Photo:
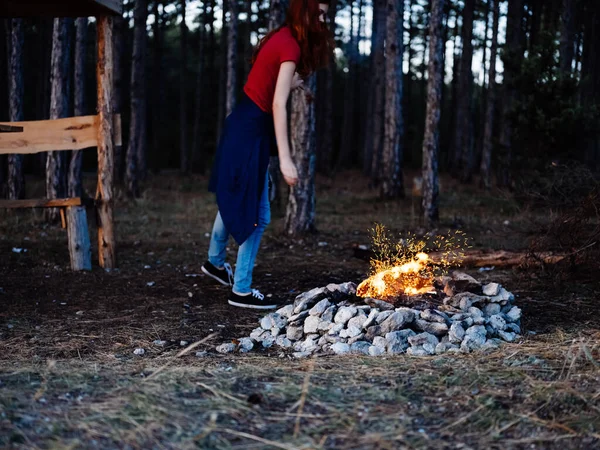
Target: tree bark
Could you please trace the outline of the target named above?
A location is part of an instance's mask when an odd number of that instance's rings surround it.
[[[73,19],[62,18],[54,20],[53,42],[51,66],[51,86],[50,119],[55,119],[67,117],[69,112],[70,74],[70,36],[69,29],[73,24]],[[46,198],[59,198],[66,196],[66,176],[65,159],[60,152],[48,152],[46,163]],[[59,212],[57,208],[49,208],[45,210],[47,220],[57,221]]]
[[[381,175],[381,184],[380,197],[386,199],[404,197],[402,166],[403,150],[402,146],[404,129],[402,105],[403,71],[403,20],[404,0],[386,0],[387,19],[386,30],[385,97],[384,135],[382,154]]]
[[[124,74],[124,70],[123,59],[125,43],[125,30],[126,26],[123,16],[118,16],[113,19],[114,33],[114,82],[113,109],[115,114],[122,114],[123,110]],[[115,180],[122,183],[123,177],[123,145],[115,145],[115,153],[114,157],[115,163],[114,167],[115,173]]]
[[[205,79],[204,75],[206,70],[206,25],[209,21],[209,6],[206,1],[204,4],[200,27],[198,33],[198,46],[199,50],[196,80],[194,123],[191,156],[192,167],[197,169],[203,175],[205,171],[205,164],[203,152],[201,146],[203,147],[202,138],[202,125],[204,121],[204,110],[205,104],[204,95],[205,89],[204,85]],[[215,14],[211,10],[210,15]]]
[[[496,103],[496,68],[498,41],[498,36],[500,9],[500,0],[489,0],[491,9],[493,9],[493,25],[489,75],[489,80],[487,94],[484,131],[483,149],[482,154],[480,170],[481,176],[481,184],[485,189],[490,189],[491,185],[491,166],[493,142],[494,115]]]
[[[238,24],[238,9],[237,0],[226,0],[228,1],[230,17],[228,22],[227,45],[227,73],[226,96],[226,117],[233,111],[236,102],[237,86],[237,46]]]
[[[429,28],[429,57],[425,135],[423,143],[423,162],[422,166],[423,192],[422,205],[425,225],[429,228],[435,227],[439,219],[439,199],[438,164],[440,111],[443,82],[443,54],[444,44],[442,36],[443,15],[445,0],[432,0],[431,14]]]
[[[229,27],[227,21],[230,0],[222,0],[222,26],[220,31],[219,48],[214,60],[216,65],[220,66],[216,73],[218,80],[217,129],[216,141],[220,138],[227,109],[227,86],[228,76],[229,56],[228,47],[229,43],[228,39]]]
[[[309,77],[305,91],[299,90],[292,91],[292,108],[290,121],[293,125],[291,129],[291,155],[298,172],[298,182],[296,186],[290,188],[285,218],[285,230],[288,235],[296,235],[303,232],[315,231],[315,177],[316,155],[315,122],[315,104],[313,94],[316,88],[316,77],[314,74]]]
[[[180,154],[181,172],[187,175],[190,171],[189,153],[187,131],[187,91],[186,87],[187,73],[187,40],[188,29],[186,22],[186,10],[187,0],[180,0],[181,17],[180,32],[180,52],[181,56],[180,79],[180,99],[179,103],[180,117]]]
[[[580,91],[580,104],[588,111],[592,108],[600,106],[600,54],[597,50],[600,39],[600,6],[596,3],[591,4],[589,3],[585,5],[585,12],[584,29]],[[600,164],[600,140],[597,135],[593,135],[586,139],[584,151],[584,157],[589,166],[596,169]]]
[[[10,54],[9,69],[9,111],[10,121],[16,122],[24,120],[23,106],[24,98],[23,67],[23,54],[24,32],[22,19],[12,19],[12,21],[9,50]],[[23,155],[8,155],[8,198],[12,200],[23,199],[25,194],[25,183],[23,173]]]
[[[570,77],[572,72],[572,65],[574,57],[575,45],[575,0],[562,0],[563,2],[561,17],[560,42],[560,68],[562,76],[566,78]]]
[[[381,158],[381,152],[383,144],[383,134],[385,111],[385,104],[384,100],[385,90],[385,57],[384,48],[386,32],[386,0],[373,0],[377,6],[374,12],[374,20],[378,22],[374,30],[375,34],[373,52],[373,81],[372,85],[374,102],[373,109],[372,146],[372,155],[370,163],[370,172],[372,181],[377,185],[379,181]]]
[[[87,45],[87,32],[88,18],[78,18],[75,22],[76,31],[75,54],[74,81],[75,86],[74,95],[74,112],[75,116],[82,116],[86,115],[85,97],[85,64]],[[76,150],[71,152],[70,159],[68,181],[68,195],[71,197],[81,197],[82,193],[82,150]]]
[[[154,16],[152,48],[153,59],[152,68],[152,82],[151,113],[152,129],[151,136],[152,142],[151,147],[153,156],[160,154],[160,150],[162,133],[163,113],[162,111],[164,103],[164,91],[163,74],[164,70],[163,63],[163,19],[161,16],[161,10],[162,0],[154,0],[152,8],[152,12]],[[153,157],[149,159],[153,162]],[[153,167],[152,163],[148,164]]]
[[[131,112],[129,141],[126,160],[126,188],[129,195],[136,198],[140,196],[139,187],[140,161],[139,156],[145,154],[146,141],[145,136],[146,105],[145,82],[145,64],[146,42],[147,0],[136,0],[134,12],[134,37],[131,76]]]

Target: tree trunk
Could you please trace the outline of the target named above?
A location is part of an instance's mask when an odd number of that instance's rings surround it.
[[[136,198],[140,196],[138,183],[140,163],[139,156],[145,154],[145,147],[146,143],[145,136],[146,102],[145,83],[145,64],[146,42],[147,0],[136,0],[134,12],[134,37],[131,76],[131,110],[129,144],[127,151],[126,174],[126,185],[128,194]]]
[[[124,70],[123,59],[125,43],[125,30],[126,26],[123,16],[116,16],[113,21],[114,31],[114,82],[113,109],[115,114],[123,114],[123,107],[124,77],[123,78]],[[114,166],[115,173],[114,174],[115,178],[118,182],[122,182],[123,178],[123,149],[122,145],[115,145]]]
[[[10,21],[7,19],[0,19],[0,61],[5,61],[9,62],[10,56],[10,52],[8,51],[10,39]],[[8,159],[7,155],[0,155],[0,198],[6,198],[7,194],[7,171]],[[0,120],[10,120],[9,105],[9,95],[8,90],[0,89]],[[0,70],[0,86],[5,86],[9,85],[8,71]]]
[[[491,185],[491,164],[493,145],[494,114],[496,103],[496,66],[498,42],[498,36],[500,9],[500,0],[489,0],[491,9],[493,9],[493,25],[488,88],[487,94],[483,146],[480,170],[481,176],[481,184],[485,189],[490,189]]]
[[[69,28],[73,26],[73,19],[54,19],[53,44],[51,66],[51,86],[50,119],[55,119],[67,117],[69,112],[70,72],[71,65],[70,61],[71,47]],[[60,152],[48,152],[46,164],[46,198],[60,198],[66,196],[66,175],[65,160]],[[54,221],[58,220],[58,208],[49,208],[45,210],[47,220]]]
[[[444,44],[442,36],[443,31],[442,27],[444,6],[445,0],[432,0],[431,14],[429,28],[429,61],[427,91],[427,100],[425,134],[423,144],[423,162],[422,166],[423,192],[422,204],[425,225],[429,228],[436,226],[439,218],[438,194],[439,196],[438,171],[439,127],[443,80],[443,54]]]
[[[597,3],[591,4],[586,4],[584,29],[582,63],[580,90],[580,103],[588,111],[592,108],[600,106],[600,54],[597,50],[600,39],[600,7]],[[593,168],[597,168],[600,162],[600,141],[597,135],[593,135],[586,139],[584,154],[585,159],[589,166]]]
[[[237,46],[238,24],[238,9],[237,0],[227,0],[229,7],[229,17],[227,39],[227,73],[226,96],[226,117],[233,111],[236,102],[237,86]]]
[[[386,32],[386,4],[387,0],[373,0],[378,3],[377,14],[373,17],[377,22],[374,51],[374,70],[373,95],[374,99],[373,116],[373,132],[372,154],[370,174],[371,172],[371,178],[376,186],[379,182],[379,176],[380,172],[379,167],[381,163],[381,154],[383,143],[383,135],[385,112],[385,104],[384,100],[385,90],[385,75],[384,71],[385,63],[385,58],[384,47]]]
[[[402,166],[403,151],[402,146],[404,129],[402,104],[403,70],[403,18],[404,0],[386,0],[387,23],[386,28],[385,102],[384,138],[383,142],[381,172],[381,184],[380,197],[386,199],[404,197]]]
[[[205,165],[204,156],[201,145],[203,149],[202,134],[202,127],[204,120],[204,108],[206,104],[204,97],[205,90],[204,85],[205,79],[204,75],[206,70],[206,31],[205,27],[209,20],[208,3],[205,2],[201,20],[201,26],[198,32],[198,62],[196,78],[195,106],[193,136],[191,152],[191,157],[192,167],[197,169],[203,175],[205,171]],[[214,15],[214,12],[209,13]]]
[[[86,114],[85,99],[85,64],[87,45],[87,32],[88,18],[78,18],[75,22],[76,31],[75,54],[74,83],[75,83],[74,98],[74,112],[75,116],[83,116]],[[71,152],[70,157],[68,184],[69,197],[82,197],[82,150],[76,150]]]
[[[298,170],[298,182],[295,186],[290,188],[285,218],[285,230],[287,234],[292,235],[309,231],[315,231],[315,171],[316,161],[315,118],[315,100],[313,96],[316,88],[316,78],[314,74],[309,77],[305,91],[299,90],[292,91],[292,108],[290,121],[293,125],[291,129],[291,153],[292,159]]]
[[[160,12],[162,1],[158,0],[154,0],[152,9],[154,17],[153,30],[152,52],[153,56],[152,72],[152,88],[153,94],[151,98],[152,143],[151,147],[153,155],[159,155],[161,146],[162,128],[163,119],[164,115],[162,111],[163,108],[164,92],[163,74],[164,70],[162,62],[163,58],[163,19]],[[154,158],[150,158],[149,166],[154,168]]]
[[[8,49],[10,53],[9,68],[9,111],[10,121],[16,122],[24,120],[23,106],[24,98],[23,67],[23,54],[24,32],[22,19],[12,19],[10,42]],[[23,173],[23,155],[15,155],[8,155],[8,198],[12,200],[23,199],[25,194],[25,185]]]
[[[500,133],[501,166],[498,181],[499,186],[509,187],[511,178],[510,173],[512,163],[512,130],[513,126],[511,118],[513,110],[513,103],[516,95],[515,78],[520,73],[523,57],[522,34],[523,4],[523,0],[509,0],[508,5],[508,13],[506,29],[506,41],[503,54],[504,74],[504,87],[503,100],[502,123]]]
[[[179,103],[180,117],[180,154],[181,172],[186,174],[190,172],[189,154],[187,132],[187,91],[186,87],[187,73],[187,38],[188,30],[186,22],[186,10],[187,0],[180,0],[181,15],[180,34],[180,49],[181,57],[180,80],[180,99]]]
[[[560,65],[561,75],[566,78],[570,77],[572,72],[572,65],[574,57],[575,45],[575,0],[563,0],[563,5],[561,17],[560,42]]]
[[[470,126],[473,120],[472,107],[472,91],[473,77],[471,68],[473,57],[473,43],[472,45],[474,16],[475,0],[465,0],[465,5],[463,13],[463,24],[461,37],[462,43],[462,49],[460,61],[459,75],[457,95],[456,128],[454,144],[454,156],[455,162],[454,167],[459,167],[462,181],[469,182],[471,179],[474,164],[473,145],[473,139]]]

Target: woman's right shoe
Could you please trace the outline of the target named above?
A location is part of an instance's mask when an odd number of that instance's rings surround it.
[[[220,283],[227,286],[232,286],[234,279],[233,271],[229,263],[225,263],[223,268],[219,269],[207,260],[201,267],[202,272],[214,279]]]
[[[256,289],[252,289],[251,293],[245,295],[241,295],[231,291],[228,302],[231,305],[239,307],[252,309],[263,310],[274,309],[278,307],[276,303],[270,300],[265,300],[265,296]]]

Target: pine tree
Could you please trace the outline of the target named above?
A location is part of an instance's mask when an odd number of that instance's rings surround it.
[[[24,34],[23,23],[22,19],[11,19],[10,45],[8,46],[9,56],[9,112],[10,120],[14,122],[23,121],[24,117],[23,107],[24,99],[23,64],[23,54]],[[24,198],[25,192],[25,183],[23,173],[23,155],[8,155],[8,199],[20,199]]]

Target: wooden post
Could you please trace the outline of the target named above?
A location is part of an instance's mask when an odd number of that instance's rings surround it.
[[[100,266],[106,269],[112,269],[116,267],[116,247],[114,238],[113,217],[113,178],[114,156],[113,129],[113,105],[112,101],[113,87],[113,45],[112,40],[113,18],[100,15],[97,19],[97,106],[99,118],[98,137],[98,179],[96,197],[98,212],[98,249]]]
[[[86,210],[84,206],[70,206],[66,208],[68,241],[71,265],[72,270],[76,271],[85,270],[91,270],[91,249]]]

